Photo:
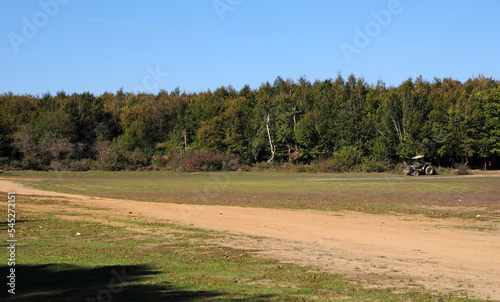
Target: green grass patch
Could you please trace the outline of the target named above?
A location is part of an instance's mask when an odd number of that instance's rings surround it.
[[[474,219],[479,215],[493,219],[499,218],[500,202],[500,177],[455,177],[431,176],[413,177],[396,174],[337,174],[275,173],[235,172],[205,173],[129,172],[93,172],[21,172],[5,174],[29,185],[40,189],[98,197],[129,199],[140,201],[256,207],[329,210],[334,211],[347,210],[378,214],[417,214],[435,218],[452,217]],[[429,210],[428,206],[447,206],[449,209]],[[467,211],[454,211],[457,206],[471,209]]]

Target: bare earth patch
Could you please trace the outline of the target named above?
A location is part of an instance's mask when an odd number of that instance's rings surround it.
[[[312,264],[326,271],[378,282],[382,287],[414,284],[442,292],[458,292],[463,291],[480,298],[500,300],[500,256],[500,233],[498,220],[481,221],[452,219],[434,219],[412,215],[372,215],[354,212],[327,212],[307,210],[291,210],[155,203],[88,197],[80,195],[58,193],[32,189],[9,180],[0,180],[0,191],[39,196],[52,196],[69,201],[70,204],[57,206],[61,210],[68,206],[68,211],[60,216],[86,215],[81,219],[104,222],[108,217],[92,214],[90,210],[72,205],[108,208],[104,215],[132,219],[165,221],[248,236],[235,236],[233,240],[222,239],[219,243],[239,248],[257,250],[264,256],[299,264]],[[477,230],[484,225],[488,225],[488,231]]]

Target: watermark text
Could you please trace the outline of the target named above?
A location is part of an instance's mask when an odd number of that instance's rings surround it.
[[[141,92],[152,92],[158,89],[160,84],[163,82],[166,77],[168,77],[168,73],[160,71],[160,65],[156,65],[155,69],[154,69],[149,66],[145,68],[147,72],[142,81],[142,85],[134,87],[134,91]]]
[[[60,5],[68,4],[69,0],[40,0],[38,3],[41,9],[33,14],[32,18],[22,17],[21,19],[22,23],[23,23],[20,30],[20,34],[13,32],[9,32],[7,36],[10,43],[15,53],[20,53],[20,46],[23,44],[28,44],[29,40],[35,37],[38,33],[40,28],[45,27],[49,22],[51,18],[55,17],[58,13],[60,9]]]
[[[366,23],[364,27],[361,28],[357,26],[354,29],[355,35],[352,43],[341,42],[339,46],[347,62],[350,63],[354,54],[360,54],[362,49],[364,49],[370,45],[371,41],[381,33],[382,29],[388,26],[391,22],[394,15],[398,15],[403,11],[403,7],[399,0],[390,0],[387,4],[387,9],[384,9],[377,12],[372,10],[370,13],[372,18],[372,20]]]
[[[113,294],[121,293],[124,289],[124,283],[133,279],[126,275],[125,268],[122,268],[122,272],[120,274],[117,270],[113,269],[111,273],[114,277],[110,279],[107,288],[102,290],[98,291],[95,298],[90,297],[85,300],[88,302],[94,302],[113,301]]]
[[[8,193],[7,216],[7,220],[8,232],[9,236],[7,240],[7,248],[9,256],[8,260],[9,272],[8,270],[9,275],[7,275],[8,284],[8,293],[15,295],[16,285],[16,270],[15,266],[16,256],[16,245],[17,241],[15,236],[16,228],[16,202],[15,193]]]
[[[235,8],[243,3],[243,0],[216,0],[213,2],[213,6],[219,17],[220,21],[224,21],[224,15],[228,12],[232,12]]]

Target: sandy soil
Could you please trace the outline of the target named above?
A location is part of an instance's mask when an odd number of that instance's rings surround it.
[[[75,203],[108,208],[116,214],[136,219],[168,220],[196,227],[260,237],[237,236],[221,244],[240,248],[258,250],[261,255],[303,265],[314,265],[326,271],[373,282],[379,282],[380,286],[423,285],[428,289],[443,292],[453,292],[464,291],[474,297],[496,300],[500,300],[500,224],[499,220],[477,221],[450,219],[432,219],[423,217],[399,215],[372,215],[353,212],[328,212],[304,210],[290,210],[194,205],[164,204],[100,198],[90,198],[85,196],[44,191],[30,188],[10,180],[0,179],[0,191],[20,194],[44,196],[56,196]],[[485,225],[490,226],[493,230],[481,231],[473,229]]]

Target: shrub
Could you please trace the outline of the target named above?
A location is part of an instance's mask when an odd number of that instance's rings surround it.
[[[173,155],[170,160],[167,161],[167,166],[166,164],[167,169],[177,171],[187,171],[187,155],[183,153],[178,153],[174,155]]]
[[[186,167],[188,171],[212,171],[220,169],[221,165],[220,161],[215,156],[208,152],[203,150],[194,150],[189,154]]]
[[[313,161],[309,167],[306,167],[306,171],[311,171],[331,173],[354,172],[387,172],[395,169],[395,165],[388,160],[380,160],[364,157],[361,156],[361,152],[355,148],[351,149],[349,148],[344,148],[337,152],[335,152],[333,157],[327,158],[319,158]]]
[[[151,163],[154,169],[157,169],[167,167],[168,161],[169,163],[167,156],[159,154],[156,154],[152,156]]]
[[[96,162],[90,159],[84,159],[86,158],[79,160],[75,159],[57,160],[52,160],[47,168],[48,169],[55,171],[87,171],[92,169],[96,166]]]
[[[222,164],[221,169],[225,171],[235,171],[239,169],[240,168],[240,164],[238,156],[234,154],[228,154],[230,155],[225,154],[221,154],[217,156],[221,162]]]
[[[318,172],[324,172],[328,173],[341,172],[340,168],[337,164],[337,163],[332,161],[332,158],[319,158],[315,160],[311,163],[311,164],[314,170]]]
[[[389,160],[377,160],[373,159],[363,158],[363,160],[360,166],[360,170],[364,172],[387,172],[393,170],[394,170],[394,165],[389,162]]]
[[[339,168],[344,171],[349,171],[353,170],[353,168],[362,163],[362,159],[363,155],[361,150],[354,146],[348,146],[342,148],[338,151],[333,154],[333,164]]]
[[[5,170],[9,169],[10,170],[22,170],[22,166],[21,161],[17,160],[13,160],[9,162],[7,166],[5,166]]]
[[[362,171],[361,165],[363,160],[362,151],[356,147],[350,146],[341,148],[339,151],[334,152],[333,156],[329,158],[319,158],[312,162],[312,166],[319,172],[334,173],[347,172]]]
[[[184,152],[174,155],[168,162],[167,166],[169,169],[193,172],[202,171],[206,172],[209,171],[234,171],[239,169],[240,165],[238,156],[234,154],[219,154],[215,155],[205,150],[194,149],[186,153]]]
[[[456,165],[454,169],[452,170],[452,174],[459,175],[466,175],[470,174],[468,166],[465,164],[458,164],[460,165]]]
[[[94,151],[96,155],[97,161],[95,166],[99,169],[104,170],[116,171],[119,170],[136,170],[148,165],[148,159],[144,152],[138,150],[132,151],[128,150],[123,137],[119,137],[112,142],[106,141],[98,142],[94,148]]]
[[[29,153],[24,156],[21,162],[21,165],[22,169],[27,170],[42,170],[42,161],[39,156]]]
[[[9,158],[7,157],[0,157],[0,169],[4,169],[5,170],[9,168]]]
[[[278,165],[274,162],[266,162],[268,161],[264,162],[257,163],[254,165],[253,166],[251,170],[259,172],[262,171],[276,170],[277,166]]]
[[[89,159],[82,159],[80,160],[75,160],[69,161],[69,165],[68,167],[70,171],[88,171],[93,169],[96,163],[93,160]]]
[[[59,160],[52,160],[50,164],[50,169],[54,171],[66,171],[67,169],[67,163],[64,162]]]
[[[147,165],[148,164],[148,160],[146,156],[143,152],[139,150],[134,150],[136,151],[132,151],[124,152],[123,154],[124,160],[126,164],[126,169],[131,170],[137,170]]]

